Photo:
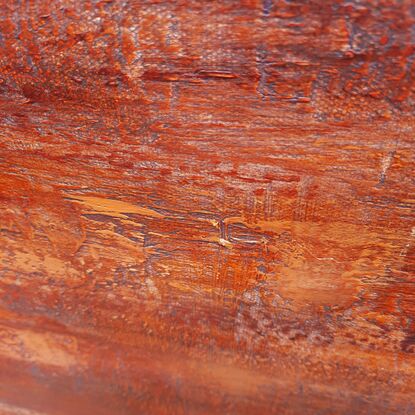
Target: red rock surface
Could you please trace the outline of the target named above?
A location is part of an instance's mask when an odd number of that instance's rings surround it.
[[[415,414],[415,231],[414,136],[415,8],[412,0],[312,1],[244,0],[180,1],[0,0],[0,413],[20,415],[296,414]]]

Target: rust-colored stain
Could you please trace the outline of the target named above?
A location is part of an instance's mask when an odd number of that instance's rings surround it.
[[[0,415],[361,415],[415,415],[415,3],[411,0],[210,0],[161,1],[157,0],[0,0]]]

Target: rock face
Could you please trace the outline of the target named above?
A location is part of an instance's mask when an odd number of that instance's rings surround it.
[[[415,36],[415,9],[412,0],[309,0],[214,0],[210,1],[108,0],[0,1],[0,413],[22,415],[188,415],[217,415],[415,414]]]

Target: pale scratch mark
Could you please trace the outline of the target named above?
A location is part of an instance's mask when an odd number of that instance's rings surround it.
[[[232,243],[226,239],[222,238],[218,238],[218,241],[220,245],[225,247],[230,248],[232,247]]]
[[[136,214],[148,217],[159,218],[164,218],[164,215],[152,209],[145,207],[118,200],[96,197],[80,195],[75,196],[69,196],[67,199],[81,204],[91,209],[96,213],[124,219],[128,219],[127,214]]]
[[[388,171],[392,163],[394,157],[396,153],[396,150],[394,150],[389,152],[386,156],[384,156],[381,162],[381,173],[380,171],[378,186],[383,186],[386,180],[387,174]]]
[[[147,277],[145,282],[147,287],[148,292],[154,296],[157,300],[160,300],[161,298],[160,292],[159,291],[153,280],[149,277]]]
[[[208,219],[208,223],[209,221],[214,227],[218,229],[219,233],[219,235],[215,237],[204,238],[206,241],[218,243],[220,245],[227,248],[232,248],[232,244],[229,240],[229,238],[227,230],[227,226],[224,220]]]
[[[69,369],[72,367],[81,367],[85,365],[84,359],[79,353],[77,341],[72,336],[48,332],[40,333],[26,329],[14,329],[0,324],[0,335],[2,340],[0,343],[0,357],[7,358],[15,360],[29,362],[64,369]]]
[[[91,209],[93,213],[99,214],[122,219],[125,220],[129,220],[127,214],[137,214],[142,216],[160,219],[170,217],[183,218],[182,216],[176,216],[178,212],[169,212],[169,217],[153,209],[118,200],[98,197],[79,195],[75,196],[68,196],[66,199],[79,203],[87,208]],[[213,226],[219,229],[219,237],[207,239],[206,240],[217,243],[224,247],[231,248],[233,244],[229,241],[226,226],[222,220],[219,221],[215,219],[207,219]]]
[[[298,242],[301,247],[311,255],[311,256],[319,261],[332,261],[339,264],[346,264],[349,262],[347,261],[340,261],[332,257],[319,257],[314,254],[309,248],[302,243]]]
[[[137,248],[137,243],[125,236],[110,230],[96,230],[97,235],[101,235],[104,237],[108,236],[117,240],[123,245],[126,246],[130,246],[136,248]],[[141,234],[138,236],[142,236]]]
[[[229,248],[231,248],[232,244],[229,240],[228,227],[225,221],[226,220],[220,220],[219,224],[218,222],[219,234],[218,243],[222,246]]]
[[[258,75],[258,79],[256,91],[261,95],[262,100],[265,100],[273,95],[273,91],[272,87],[268,82],[268,76],[266,68],[266,58],[267,54],[266,50],[261,48],[257,48],[256,57],[256,63]]]
[[[216,236],[212,237],[207,237],[203,238],[203,241],[207,242],[216,243],[224,247],[231,249],[232,247],[232,243],[229,241],[223,238],[217,237],[219,236]]]
[[[242,243],[251,244],[258,244],[259,242],[258,240],[250,239],[241,238],[236,236],[232,236],[232,240]]]
[[[0,402],[0,413],[6,415],[46,415],[46,413],[44,412],[40,412],[30,409],[24,408],[19,406],[11,405],[6,403]]]

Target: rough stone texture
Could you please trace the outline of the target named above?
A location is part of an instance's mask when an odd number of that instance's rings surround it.
[[[7,415],[276,414],[280,415],[415,414],[415,202],[414,198],[415,6],[412,0],[299,1],[255,0],[172,1],[0,0],[0,413]]]

